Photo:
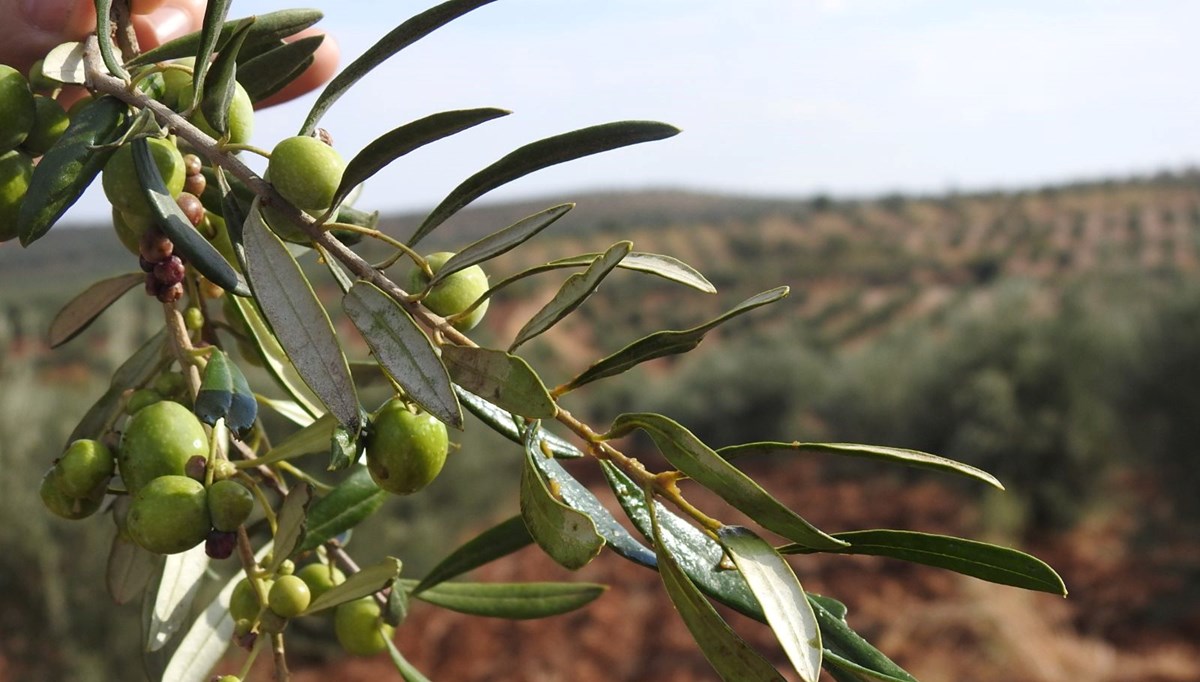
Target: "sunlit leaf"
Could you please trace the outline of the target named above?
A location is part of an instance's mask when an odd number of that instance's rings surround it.
[[[401,571],[401,560],[388,556],[382,563],[367,567],[347,578],[345,582],[333,587],[312,601],[304,614],[312,614],[378,592],[395,580]]]
[[[307,386],[260,314],[255,302],[251,299],[234,297],[233,302],[233,312],[238,315],[243,326],[250,334],[253,345],[258,351],[264,367],[280,387],[284,389],[297,405],[312,417],[318,417],[326,412],[318,406],[318,400]]]
[[[315,24],[322,18],[322,13],[314,9],[288,9],[256,15],[256,20],[246,39],[247,46],[279,41]],[[201,43],[201,32],[193,32],[166,42],[141,54],[129,61],[130,66],[137,66],[196,55]],[[216,45],[220,48],[227,41],[238,23],[237,19],[223,23]]]
[[[423,12],[402,23],[369,48],[331,80],[318,97],[300,130],[301,135],[311,134],[322,116],[350,87],[380,64],[398,52],[442,26],[475,9],[489,3],[494,0],[450,0]]]
[[[336,206],[357,186],[371,177],[395,160],[429,143],[452,135],[485,122],[512,113],[506,110],[491,108],[480,108],[437,113],[401,126],[392,130],[368,144],[347,163],[342,179],[331,204]]]
[[[302,552],[313,550],[346,531],[355,527],[378,509],[382,505],[388,494],[374,483],[366,467],[358,467],[332,491],[310,505],[307,516],[307,532],[297,551]]]
[[[265,465],[287,460],[301,456],[325,451],[328,447],[334,428],[338,423],[335,417],[331,415],[325,415],[308,425],[294,432],[285,439],[276,444],[256,462]]]
[[[409,245],[414,245],[466,205],[495,188],[547,167],[626,146],[670,137],[681,131],[665,123],[649,121],[621,121],[586,128],[543,139],[517,149],[466,180],[453,190],[426,218],[408,241]]]
[[[532,338],[544,332],[571,313],[589,297],[607,276],[629,252],[633,242],[623,241],[615,244],[608,249],[605,254],[590,264],[584,272],[571,275],[563,284],[553,298],[526,323],[517,334],[509,349],[511,351]]]
[[[584,583],[474,583],[444,582],[413,595],[419,599],[453,611],[472,615],[519,620],[541,618],[563,614],[587,605],[603,594],[607,587],[603,585]]]
[[[669,597],[707,660],[726,682],[780,681],[784,679],[769,663],[730,628],[676,562],[662,540],[652,500],[647,500],[652,526],[652,536],[656,546],[658,569]]]
[[[267,569],[271,574],[277,571],[284,561],[290,558],[306,533],[307,511],[312,495],[311,488],[305,483],[301,482],[292,488],[285,497],[277,515],[277,529],[274,537],[275,547],[272,560]]]
[[[531,238],[550,225],[574,208],[575,204],[569,203],[549,208],[522,219],[516,223],[483,238],[463,248],[443,264],[429,283],[430,288],[454,273],[483,262],[505,253]]]
[[[819,530],[771,496],[754,481],[722,458],[685,428],[664,416],[651,413],[630,413],[617,416],[606,438],[620,437],[640,428],[650,436],[659,450],[672,465],[698,483],[709,489],[764,527],[799,544],[820,549],[843,547],[846,543]]]
[[[493,430],[516,443],[523,443],[523,437],[519,426],[520,418],[473,394],[459,386],[454,386],[455,390],[461,404]],[[582,452],[569,442],[554,434],[542,429],[539,436],[554,457],[565,459],[576,459],[584,456]]]
[[[716,293],[716,288],[698,271],[687,264],[673,257],[661,254],[633,251],[626,255],[617,267],[652,274],[690,287],[706,293]],[[575,267],[586,266],[602,255],[598,252],[549,261],[547,265],[559,267]]]
[[[80,41],[72,41],[60,44],[51,49],[43,58],[42,72],[47,78],[67,84],[83,85],[87,78],[85,62],[84,43]]]
[[[1002,484],[992,475],[975,467],[946,458],[914,450],[883,446],[841,443],[769,442],[757,442],[724,447],[717,450],[718,454],[730,461],[750,455],[760,455],[784,452],[797,452],[809,451],[857,457],[895,463],[960,475],[982,481],[1003,490]]]
[[[48,335],[49,348],[55,348],[68,342],[84,330],[112,304],[130,290],[145,280],[145,274],[140,272],[120,275],[102,280],[93,284],[70,301],[58,312],[50,324]]]
[[[544,385],[529,365],[523,359],[500,350],[449,345],[442,346],[442,360],[454,383],[503,409],[515,414],[530,418],[553,418],[557,413],[557,407]]]
[[[1061,577],[1046,563],[1026,553],[1010,548],[983,542],[950,536],[909,531],[884,529],[835,533],[833,537],[849,542],[849,546],[828,551],[836,553],[884,556],[946,569],[995,583],[1066,596],[1067,591]],[[813,553],[809,548],[791,545],[780,548],[783,553]]]
[[[161,649],[180,628],[188,614],[201,583],[201,579],[208,567],[209,559],[202,543],[187,551],[167,556],[156,590],[149,631],[146,638],[146,649],[150,651]]]
[[[348,365],[328,316],[298,264],[281,241],[264,223],[258,210],[254,206],[245,224],[243,237],[245,242],[248,273],[255,296],[276,337],[299,374],[308,386],[347,428],[357,429],[359,425],[360,407]]]
[[[126,604],[142,594],[162,562],[162,557],[145,550],[121,533],[115,533],[106,564],[106,586],[109,594],[115,604],[120,605]]]
[[[461,546],[436,565],[411,591],[415,595],[434,586],[517,551],[531,544],[533,540],[521,516],[517,515],[506,520],[482,533]]]
[[[194,102],[184,104],[189,108],[198,104],[205,89],[205,79],[211,64],[212,55],[217,51],[217,46],[222,37],[224,27],[223,23],[231,4],[231,0],[211,0],[206,3],[198,44],[196,48],[193,74]],[[244,30],[242,22],[238,22],[227,37],[231,40],[238,30]]]
[[[343,307],[347,315],[362,334],[377,361],[404,390],[408,397],[440,421],[456,428],[462,429],[463,419],[447,370],[428,337],[402,306],[375,285],[365,281],[356,282],[343,298]]]
[[[698,346],[708,332],[719,325],[737,316],[759,307],[773,303],[788,295],[789,287],[778,287],[747,299],[725,313],[704,324],[687,330],[655,332],[632,343],[618,351],[598,361],[564,386],[569,389],[574,389],[596,380],[620,374],[646,361],[666,356],[688,352]]]
[[[526,463],[522,473],[520,493],[521,515],[531,536],[549,557],[567,569],[576,570],[590,563],[604,546],[605,540],[597,533],[596,524],[588,515],[569,506],[559,499],[541,475],[534,459],[546,457],[537,449],[536,426],[532,425],[527,428],[525,448]]]

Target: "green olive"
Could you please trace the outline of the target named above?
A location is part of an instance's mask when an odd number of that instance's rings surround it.
[[[106,484],[114,472],[115,462],[113,454],[109,448],[99,441],[87,439],[73,441],[54,466],[59,473],[58,484],[63,493],[71,498],[82,498],[96,493],[98,489]]]
[[[335,610],[335,633],[339,642],[347,653],[362,656],[369,656],[383,651],[394,633],[394,628],[380,620],[381,609],[373,597],[369,596],[341,604]]]
[[[269,180],[284,198],[299,208],[307,210],[322,211],[329,209],[345,168],[345,162],[342,157],[334,148],[315,138],[307,136],[295,136],[281,140],[272,151],[267,171]]]
[[[410,494],[428,486],[441,471],[448,452],[448,436],[445,424],[425,412],[413,413],[400,399],[393,399],[380,408],[373,417],[366,452],[368,469],[374,481],[383,489],[398,494]]]
[[[160,401],[141,409],[128,420],[118,450],[117,460],[122,479],[129,490],[134,493],[156,478],[169,475],[186,476],[186,463],[193,456],[208,457],[208,439],[203,426],[191,411],[179,404],[171,401]]]
[[[142,236],[154,223],[154,219],[148,216],[136,215],[130,215],[123,213],[114,206],[111,213],[114,230],[122,245],[135,256],[140,255],[140,245]]]
[[[208,490],[208,502],[213,528],[219,531],[228,532],[235,531],[249,516],[254,506],[254,497],[250,490],[240,483],[233,480],[222,480],[213,483]]]
[[[333,587],[345,581],[345,574],[335,566],[319,562],[306,565],[297,571],[296,576],[302,579],[307,585],[314,600],[322,595]]]
[[[194,68],[195,57],[187,57],[174,60],[170,63],[187,67],[188,70],[173,68],[164,69],[161,73],[164,84],[164,93],[160,100],[166,105],[176,111],[182,111],[191,105],[190,98],[192,91],[193,73],[189,70]],[[188,102],[180,101],[185,88],[188,92]]]
[[[151,405],[163,400],[164,398],[160,393],[150,388],[143,388],[135,391],[131,394],[126,404],[126,413],[132,415]]]
[[[162,554],[172,554],[185,551],[205,541],[211,527],[204,486],[199,482],[185,476],[167,475],[155,478],[137,492],[132,501],[127,521],[129,535],[138,545],[151,552]]]
[[[66,130],[70,121],[66,112],[57,100],[43,95],[35,95],[35,121],[26,138],[21,144],[21,148],[32,156],[37,157],[46,153],[62,135]]]
[[[231,100],[227,116],[228,142],[234,144],[244,144],[250,141],[253,132],[254,122],[254,113],[253,104],[247,92],[241,84],[235,82],[235,91]],[[192,112],[191,120],[194,125],[212,138],[221,139],[222,135],[213,128],[198,107]],[[194,94],[194,89],[190,80],[179,95],[178,107],[182,109],[189,105]]]
[[[21,205],[31,182],[33,171],[32,159],[27,155],[17,150],[0,152],[0,242],[9,240],[17,236],[17,221]]]
[[[61,489],[59,473],[56,467],[51,467],[44,476],[40,484],[39,493],[46,508],[52,513],[64,519],[77,520],[89,516],[98,510],[104,495],[102,491],[90,497],[74,498],[66,495]]]
[[[308,606],[311,601],[312,597],[309,587],[302,579],[294,575],[284,575],[279,577],[271,588],[268,595],[268,607],[276,614],[285,618],[290,618],[300,615]]]
[[[36,114],[33,94],[28,82],[23,74],[10,66],[0,63],[0,152],[11,150],[23,142],[34,124]]]
[[[254,621],[258,617],[260,605],[253,586],[248,578],[243,578],[235,587],[231,595],[229,610],[231,615],[235,621],[244,620]],[[274,582],[268,579],[263,581],[264,594],[268,594]]]
[[[105,194],[111,204],[128,216],[153,216],[153,212],[143,193],[132,155],[132,145],[126,144],[117,149],[106,163],[102,175],[102,186]],[[163,179],[171,197],[176,198],[182,192],[186,174],[183,156],[173,142],[160,138],[148,138],[151,155]]]
[[[422,300],[423,305],[436,314],[446,317],[459,314],[465,310],[489,289],[487,275],[479,265],[473,265],[450,275],[436,284]],[[487,310],[490,301],[485,301],[468,315],[454,322],[454,326],[461,331],[467,331],[475,327],[482,319]],[[411,292],[415,293],[424,290],[430,281],[422,269],[414,267],[409,274],[409,284]],[[456,254],[450,252],[437,252],[424,257],[435,275],[448,260]]]

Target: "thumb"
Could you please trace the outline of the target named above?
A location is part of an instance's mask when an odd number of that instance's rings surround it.
[[[63,42],[81,39],[95,28],[94,4],[86,0],[0,0],[0,17],[5,27],[5,40],[0,43],[0,62],[26,72],[33,63],[53,47]]]

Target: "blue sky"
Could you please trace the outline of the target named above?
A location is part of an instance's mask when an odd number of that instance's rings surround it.
[[[1025,186],[1062,180],[1146,172],[1200,162],[1200,103],[1196,75],[1200,46],[1191,33],[1200,22],[1200,2],[1155,0],[972,1],[954,0],[608,0],[499,0],[445,27],[398,55],[337,104],[324,122],[346,156],[396,125],[441,110],[482,106],[509,108],[514,114],[417,151],[368,184],[360,205],[369,209],[418,209],[432,206],[464,178],[523,143],[580,127],[623,118],[659,119],[683,128],[683,135],[538,172],[492,193],[485,201],[546,195],[556,200],[590,189],[669,187],[776,196],[847,195]],[[347,63],[395,25],[432,4],[432,0],[384,2],[345,0],[327,5],[324,26],[339,38]],[[311,98],[259,114],[256,141],[267,148],[299,127]],[[237,0],[232,13],[241,16],[295,5],[277,0]]]

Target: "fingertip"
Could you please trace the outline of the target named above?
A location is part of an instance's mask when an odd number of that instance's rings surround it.
[[[266,108],[299,97],[322,86],[331,79],[336,72],[340,59],[340,47],[332,35],[318,29],[307,29],[288,39],[290,41],[314,35],[324,35],[324,40],[314,54],[314,61],[299,77],[277,93],[257,103],[255,108]]]
[[[202,24],[205,8],[205,0],[148,0],[154,7],[150,11],[132,16],[132,22],[138,38],[139,46],[143,49],[150,49],[168,41],[199,29]]]

